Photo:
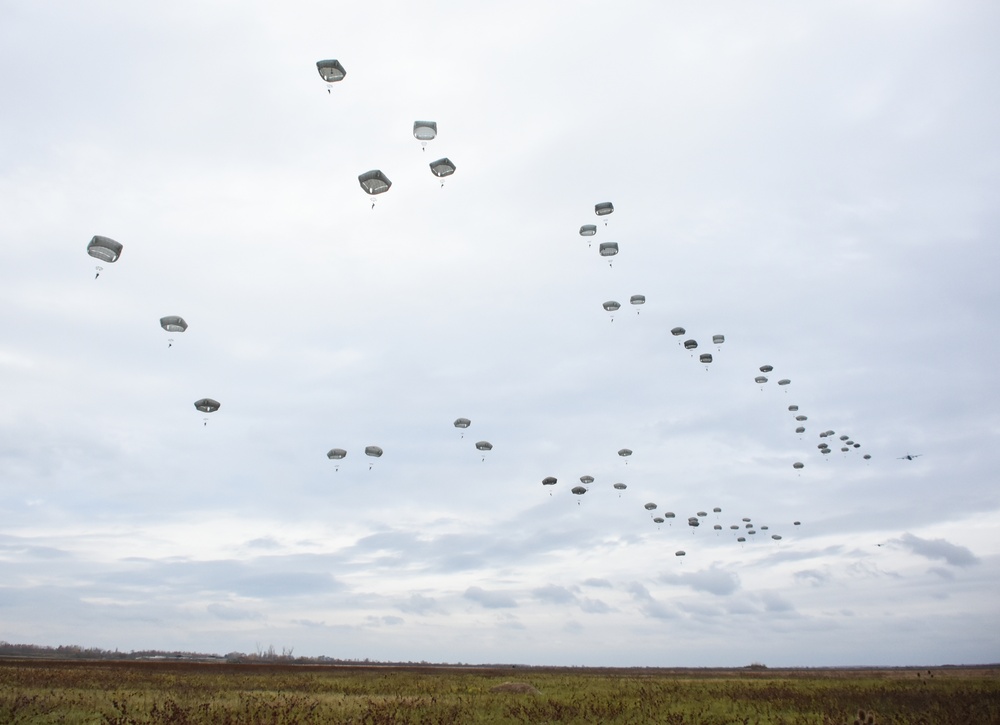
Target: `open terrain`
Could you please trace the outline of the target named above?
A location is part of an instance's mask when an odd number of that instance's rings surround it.
[[[86,661],[12,658],[0,660],[0,723],[48,723],[122,725],[137,723],[168,723],[177,725],[269,723],[275,725],[322,723],[652,723],[707,725],[741,723],[761,725],[794,724],[840,725],[854,723],[862,710],[865,720],[880,725],[895,723],[954,725],[1000,723],[1000,667],[964,667],[859,669],[658,669],[260,664],[236,664],[165,660],[141,661]]]

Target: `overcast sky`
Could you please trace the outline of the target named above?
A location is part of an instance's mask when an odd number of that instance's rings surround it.
[[[999,7],[987,2],[651,2],[359,3],[239,1],[150,3],[6,0],[0,4],[0,209],[4,262],[0,267],[0,640],[41,644],[215,652],[293,649],[296,656],[575,665],[893,665],[998,662],[1000,651],[997,453],[1000,182]],[[124,252],[98,276],[86,245],[95,234],[119,240]],[[373,206],[356,177],[379,168],[394,182]],[[348,75],[327,91],[315,62],[336,57]],[[411,132],[414,120],[436,120],[439,134],[423,151]],[[442,187],[428,163],[447,155],[458,168]],[[181,314],[190,328],[170,335],[157,321]],[[596,251],[607,240],[621,247],[611,266]],[[192,405],[205,396],[222,404],[207,416]],[[585,496],[570,493],[584,474],[595,477]],[[599,220],[593,205],[608,200],[615,213]],[[339,465],[325,455],[334,446],[349,451]],[[773,365],[767,384],[755,384],[760,365]],[[842,454],[841,434],[861,445]],[[623,303],[611,321],[604,301]]]

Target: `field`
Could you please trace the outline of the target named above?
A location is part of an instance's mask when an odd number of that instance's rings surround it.
[[[866,669],[610,669],[198,663],[187,661],[84,661],[0,659],[0,724],[47,723],[118,725],[145,723],[196,725],[211,723],[288,725],[314,723],[602,723],[654,723],[708,725],[739,723],[759,725],[795,724],[840,725],[854,723],[862,710],[865,722],[958,725],[1000,723],[1000,668]]]

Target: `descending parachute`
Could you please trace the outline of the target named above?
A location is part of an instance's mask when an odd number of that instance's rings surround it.
[[[381,170],[375,169],[359,175],[358,180],[364,192],[372,196],[384,193],[391,187],[392,183],[388,178]],[[375,203],[373,199],[372,207],[374,208]]]
[[[599,253],[601,257],[605,257],[609,259],[609,266],[611,266],[612,262],[610,258],[618,254],[619,250],[618,244],[615,242],[602,242],[599,246]]]
[[[796,469],[800,469],[804,468],[804,464],[801,462],[797,462],[793,463],[793,468]]]
[[[639,306],[645,304],[646,300],[645,296],[640,294],[630,296],[630,304],[636,307],[637,314],[639,314]]]
[[[449,159],[445,157],[430,163],[430,168],[435,177],[442,179],[455,173],[456,168],[455,164]],[[440,186],[444,186],[444,181],[442,181]]]
[[[790,379],[785,378],[787,379],[781,379],[778,381],[778,385],[781,386],[785,386],[791,383]]]
[[[624,459],[627,466],[627,458],[631,456],[633,452],[631,449],[623,448],[618,451],[618,455]]]
[[[551,486],[557,484],[557,478],[552,476],[548,476],[542,479],[542,486]],[[550,496],[552,495],[550,491]]]
[[[680,557],[686,556],[686,552],[683,550],[679,550],[675,552],[675,556]]]
[[[589,475],[584,475],[580,477],[581,484],[588,485],[594,482],[594,477]]]
[[[206,413],[212,413],[217,411],[222,406],[219,402],[210,398],[203,398],[194,402],[195,408],[201,412]],[[205,419],[204,424],[207,425],[207,419]]]
[[[627,485],[626,484],[621,482],[618,482],[613,484],[613,488],[618,491],[622,491],[627,489]],[[619,496],[619,498],[621,494],[619,492]]]
[[[662,517],[656,516],[652,518],[652,521],[657,524],[661,524],[665,521]]]
[[[614,209],[612,202],[604,202],[595,204],[595,214],[599,216],[604,217],[613,213]],[[605,220],[605,225],[607,225],[607,220]]]
[[[477,450],[483,453],[482,461],[485,461],[485,456],[486,452],[491,451],[493,447],[491,443],[482,439],[481,441],[476,442],[475,446]]]
[[[471,424],[471,420],[467,418],[461,417],[455,420],[453,424],[455,428],[462,430],[460,437],[464,439],[464,430],[468,428]]]
[[[582,495],[586,493],[588,489],[583,486],[575,486],[571,489],[571,493],[578,496]]]
[[[594,236],[597,231],[597,226],[592,224],[588,224],[586,225],[582,225],[579,232],[581,236],[587,237]]]
[[[614,313],[619,310],[621,306],[620,303],[614,300],[610,300],[603,303],[602,305],[605,310],[609,312],[612,323],[614,320]]]
[[[699,358],[700,362],[707,365],[713,362],[713,357],[711,353],[702,353]]]
[[[434,139],[437,134],[437,123],[433,121],[415,121],[413,125],[413,134],[415,138],[421,142],[422,150],[426,150],[427,142]]]
[[[327,84],[327,89],[329,93],[333,83],[343,80],[346,75],[346,71],[341,63],[335,59],[323,60],[317,62],[317,68],[320,75]]]
[[[120,256],[123,249],[123,245],[116,241],[107,237],[99,236],[94,236],[88,244],[87,251],[89,255],[105,263],[113,263],[117,261]],[[96,268],[95,280],[99,276],[104,267],[97,265]]]
[[[383,450],[380,446],[370,445],[365,447],[364,451],[366,455],[374,459],[377,459],[383,455]],[[373,465],[374,465],[374,461],[370,462],[369,470],[371,470]]]
[[[788,410],[791,412],[796,412],[799,410],[799,406],[795,404],[793,404],[788,406]]]
[[[343,460],[347,456],[347,451],[343,449],[339,448],[333,448],[328,451],[327,455],[330,460],[333,460],[338,462],[335,467],[335,471],[339,471],[339,461]]]
[[[725,342],[725,337],[721,334],[713,335],[712,340],[713,344],[720,346]]]
[[[763,373],[768,373],[772,371],[773,370],[773,366],[769,365],[763,365],[758,369]]]
[[[644,504],[644,508],[648,511],[651,511],[656,509],[657,508],[657,504],[652,502],[647,502],[649,503]]]
[[[685,328],[681,327],[675,327],[670,330],[672,335],[676,337],[683,336],[686,332]]]
[[[693,339],[689,339],[684,341],[683,345],[686,350],[690,350],[697,349],[698,345],[697,341]]]
[[[187,329],[188,325],[182,317],[176,316],[167,316],[160,318],[160,324],[163,329],[168,332],[183,332]],[[168,347],[172,347],[173,340],[171,337],[168,341]]]

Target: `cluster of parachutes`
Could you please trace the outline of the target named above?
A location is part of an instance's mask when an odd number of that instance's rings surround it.
[[[794,415],[794,419],[797,424],[793,431],[802,439],[807,430],[805,424],[808,420],[808,416],[801,412],[798,404],[789,404],[787,410]],[[819,432],[818,437],[822,440],[816,447],[824,457],[832,453],[833,449],[825,439],[832,438],[836,435],[835,431],[830,429]],[[861,444],[853,440],[851,436],[842,433],[839,437],[840,444],[840,452],[846,455],[861,448]],[[763,392],[769,381],[767,375],[775,369],[769,363],[758,367],[759,374],[755,376],[754,382],[760,385]],[[787,378],[782,378],[777,381],[778,386],[787,388],[791,381]],[[795,470],[801,471],[805,466],[803,461],[795,461],[792,465]],[[866,461],[871,460],[871,454],[866,453],[861,457]]]
[[[373,169],[358,175],[358,181],[363,191],[373,198],[372,209],[375,205],[375,197],[388,191],[392,185],[392,180],[380,169]],[[332,89],[334,84],[343,81],[346,76],[346,69],[337,59],[318,60],[316,65],[320,76],[326,82],[328,94]],[[413,124],[412,134],[421,144],[422,150],[426,151],[427,143],[437,138],[438,128],[436,121],[416,120]],[[457,167],[449,158],[443,157],[429,163],[430,172],[440,180],[443,188],[445,178],[455,173]]]
[[[106,264],[111,264],[117,262],[123,251],[124,245],[110,237],[94,235],[86,247],[88,255]],[[169,333],[184,333],[188,328],[188,324],[183,317],[176,315],[167,315],[159,319],[159,323],[162,329]],[[221,405],[218,401],[212,398],[206,397],[194,401],[194,408],[202,413],[209,414],[218,411]],[[97,265],[95,279],[99,278],[104,266]],[[168,337],[168,347],[172,347],[174,339]],[[207,417],[204,422],[207,426]]]

